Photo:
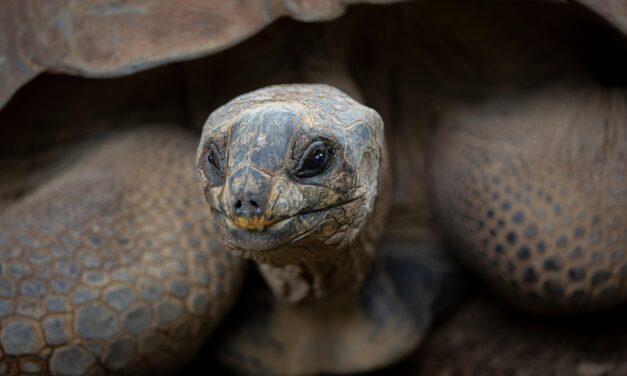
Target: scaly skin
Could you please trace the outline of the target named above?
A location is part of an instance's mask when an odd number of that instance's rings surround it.
[[[627,296],[627,120],[627,97],[624,90],[567,84],[554,86],[533,94],[490,102],[480,111],[462,110],[438,129],[433,139],[431,172],[438,213],[446,231],[457,239],[461,257],[509,301],[530,311],[575,312],[597,310],[624,302]]]
[[[5,211],[0,219],[0,368],[7,374],[48,373],[56,375],[91,375],[120,372],[145,374],[168,373],[191,357],[235,299],[243,273],[241,260],[230,256],[215,239],[210,224],[210,214],[204,203],[193,168],[195,139],[183,131],[164,127],[148,128],[110,136],[104,141],[85,145],[84,154],[75,165]]]

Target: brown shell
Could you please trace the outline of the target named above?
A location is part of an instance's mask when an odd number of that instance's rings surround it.
[[[358,0],[273,0],[269,1],[247,0],[236,1],[212,0],[132,0],[126,1],[104,0],[4,0],[0,5],[0,102],[0,109],[20,87],[39,73],[46,71],[91,77],[106,77],[121,76],[162,64],[210,54],[229,47],[254,34],[279,17],[286,16],[305,21],[319,21],[332,19],[342,15],[347,4],[365,2]],[[376,3],[391,3],[398,0],[369,0]]]
[[[0,109],[19,88],[39,73],[46,71],[91,77],[109,77],[120,76],[170,62],[211,54],[231,46],[251,36],[279,17],[287,16],[304,21],[321,21],[336,18],[343,13],[347,5],[355,3],[392,3],[400,0],[247,0],[235,1],[213,0],[130,0],[126,1],[104,0],[3,0],[0,8]],[[576,0],[593,10],[620,29],[622,33],[627,33],[627,2],[620,0]]]

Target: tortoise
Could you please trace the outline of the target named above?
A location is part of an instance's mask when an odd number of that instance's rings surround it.
[[[399,122],[381,98],[383,74],[370,75],[377,61],[365,63],[349,74],[333,44],[336,28],[326,38],[318,34],[323,65],[315,53],[300,79],[311,83],[271,86],[241,95],[211,113],[200,135],[163,123],[113,131],[80,144],[38,187],[4,209],[0,221],[0,300],[2,373],[82,374],[172,372],[189,360],[226,315],[228,320],[214,336],[214,350],[225,365],[241,373],[350,373],[382,367],[406,356],[420,343],[435,317],[457,300],[467,281],[454,260],[460,259],[512,304],[528,311],[566,313],[603,309],[624,302],[625,198],[625,161],[627,145],[625,92],[615,70],[606,80],[593,65],[566,64],[555,56],[547,63],[496,64],[485,51],[479,66],[494,68],[528,66],[532,69],[496,69],[477,84],[447,58],[445,71],[456,77],[441,80],[439,66],[422,61],[421,87],[411,75],[398,84],[400,93],[412,86],[420,88],[406,99],[425,105]],[[244,257],[255,261],[262,279],[250,279],[239,303],[231,310],[250,268]],[[108,15],[122,14],[118,3],[96,9]],[[432,77],[438,91],[424,94]],[[370,85],[364,86],[360,76],[368,76]],[[164,52],[154,58],[171,60]],[[439,59],[449,52],[434,51]]]

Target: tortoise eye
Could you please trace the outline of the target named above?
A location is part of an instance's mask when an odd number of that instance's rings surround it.
[[[328,145],[321,141],[314,141],[307,149],[304,153],[297,168],[293,172],[297,177],[304,178],[315,176],[320,174],[325,171],[330,159],[330,153]]]
[[[216,144],[211,144],[207,151],[206,159],[209,169],[214,170],[211,172],[217,173],[217,175],[222,176],[223,174],[223,160]]]

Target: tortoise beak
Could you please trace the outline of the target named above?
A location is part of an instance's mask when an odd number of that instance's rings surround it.
[[[276,223],[276,220],[268,220],[262,216],[245,217],[241,217],[237,216],[231,221],[234,226],[241,229],[252,230],[256,230],[261,231],[266,227]]]

